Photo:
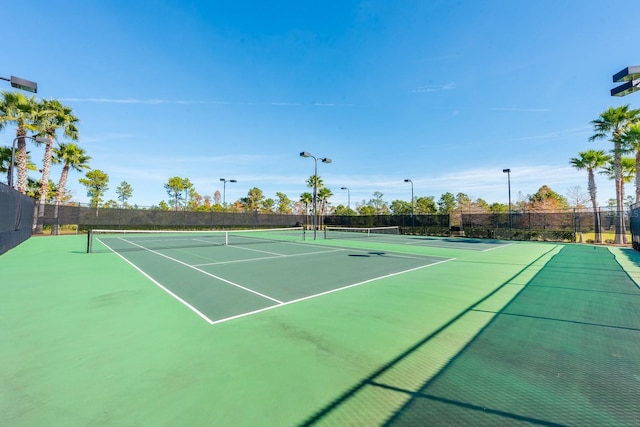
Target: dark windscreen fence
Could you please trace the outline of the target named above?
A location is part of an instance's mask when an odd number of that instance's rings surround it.
[[[416,215],[413,217],[410,215],[369,215],[341,216],[333,215],[325,217],[323,223],[326,226],[355,227],[373,227],[396,226],[400,227],[400,234],[438,235],[441,236],[449,235],[450,227],[450,215],[430,214],[428,215]]]
[[[524,240],[562,241],[574,242],[584,234],[593,234],[596,230],[596,224],[599,224],[600,232],[611,232],[615,230],[616,212],[608,210],[586,211],[571,210],[555,212],[545,211],[518,212],[494,214],[482,213],[461,214],[462,228],[466,237],[501,239]],[[628,226],[628,217],[624,222]]]
[[[0,255],[15,247],[29,238],[32,234],[32,225],[34,210],[34,199],[28,197],[20,193],[7,185],[0,183]]]
[[[338,227],[374,227],[397,226],[401,234],[440,236],[455,236],[475,238],[538,241],[593,242],[596,226],[602,232],[604,244],[612,241],[619,215],[615,210],[604,208],[595,212],[590,210],[542,211],[514,211],[510,213],[490,213],[456,212],[452,214],[398,215],[318,215],[317,221],[318,229],[323,230],[325,226]],[[40,220],[46,233],[57,228],[67,231],[84,232],[90,229],[153,230],[203,230],[277,228],[301,226],[312,230],[314,222],[313,215],[308,215],[249,212],[218,212],[210,211],[166,210],[150,208],[98,208],[75,204],[56,206],[52,204],[45,206],[44,215]],[[630,217],[623,211],[625,230],[634,232],[634,240],[640,251],[640,228],[637,224],[640,204],[634,206],[633,229],[630,228]]]
[[[630,215],[630,227],[632,238],[632,245],[635,250],[640,250],[640,203],[636,203],[631,206]]]
[[[157,209],[96,208],[86,207],[75,207],[78,212],[78,223],[80,230],[95,228],[126,229],[205,229],[240,228],[292,227],[305,224],[305,215],[274,214],[262,214],[254,212],[228,212],[168,211]]]
[[[583,217],[572,211],[566,212],[519,212],[492,214],[481,213],[477,214],[461,214],[461,227],[466,237],[500,239],[527,240],[575,241],[575,236],[579,229],[593,229],[593,218]]]

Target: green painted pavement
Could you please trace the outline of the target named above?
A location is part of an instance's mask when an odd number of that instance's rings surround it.
[[[529,270],[545,266],[534,261],[557,247],[549,244],[516,244],[486,252],[451,249],[354,243],[358,247],[452,258],[456,260],[217,325],[207,324],[115,254],[84,254],[85,236],[35,237],[0,257],[0,341],[0,419],[12,426],[135,425],[297,425],[309,420],[367,378],[434,334],[438,352],[425,351],[428,360],[421,370],[408,369],[409,374],[429,379],[492,317],[482,313],[476,319],[462,316],[480,302],[496,311],[509,302]],[[318,421],[328,424],[353,419],[357,423],[390,418],[407,399],[393,392],[391,399],[375,400],[363,410],[346,411],[349,401],[330,410]],[[344,417],[331,418],[343,410]]]

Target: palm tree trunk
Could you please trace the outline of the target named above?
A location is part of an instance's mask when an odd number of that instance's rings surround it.
[[[640,202],[640,174],[636,172],[640,170],[640,150],[637,150],[635,158],[636,162],[636,166],[635,187],[636,197],[635,199],[636,203]]]
[[[602,243],[601,231],[600,226],[600,217],[598,208],[597,203],[597,191],[593,169],[588,169],[588,189],[594,213],[595,243]]]
[[[65,190],[66,183],[68,178],[69,168],[70,168],[69,163],[65,163],[62,171],[57,190],[55,203],[54,222],[52,225],[52,235],[59,235],[59,223],[58,219],[59,213],[59,206],[62,200]]]
[[[38,213],[37,218],[35,218],[36,223],[34,232],[37,234],[43,234],[43,224],[45,204],[47,197],[51,162],[53,149],[53,137],[49,135],[48,141],[45,147],[40,191],[40,195],[38,207]]]
[[[26,135],[26,131],[23,129],[18,129],[17,135],[19,138],[17,142],[16,164],[17,168],[17,188],[20,193],[25,194],[27,185],[27,158],[26,141],[24,137]]]
[[[623,181],[621,163],[621,155],[620,144],[615,138],[614,143],[614,168],[616,192],[616,206],[615,229],[615,237],[614,244],[624,244],[624,236],[623,207]]]

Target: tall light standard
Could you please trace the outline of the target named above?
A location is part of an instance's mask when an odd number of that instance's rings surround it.
[[[300,152],[300,156],[306,158],[310,157],[314,159],[315,165],[313,180],[313,221],[314,241],[317,236],[317,182],[318,178],[317,173],[317,164],[319,159],[324,163],[330,163],[333,161],[329,158],[319,158],[315,156],[308,152]]]
[[[504,170],[503,168],[503,173],[507,173],[508,179],[508,194],[509,206],[508,210],[509,218],[509,223],[510,235],[512,232],[512,212],[511,195],[510,174],[511,171],[510,168],[505,168]]]
[[[624,83],[611,90],[611,96],[616,96],[621,97],[640,90],[640,66],[629,66],[613,75],[613,82],[624,82]],[[626,243],[624,217],[624,204],[618,191],[616,191],[616,207],[615,230],[615,244],[621,244]],[[632,239],[636,238],[634,234],[632,229]],[[620,155],[617,153],[616,157]]]
[[[341,190],[347,190],[348,194],[348,210],[347,210],[349,217],[350,215],[350,189],[347,187],[341,187]]]
[[[414,188],[413,181],[410,179],[405,179],[404,182],[408,182],[411,183],[411,208],[412,228],[412,233],[416,232],[415,231],[414,226],[415,228],[414,209]]]
[[[8,78],[0,76],[1,80],[9,81],[12,87],[33,93],[37,93],[37,83],[28,80],[13,76],[11,76]]]
[[[234,179],[232,179],[228,180],[224,178],[220,178],[220,181],[223,182],[223,206],[227,207],[226,206],[226,182],[235,183],[238,181]]]
[[[35,136],[28,136],[24,135],[26,136],[15,137],[12,143],[11,162],[9,165],[8,178],[8,184],[11,188],[13,185],[13,173],[15,161],[15,150],[17,141],[22,138],[26,139],[30,139],[39,143],[45,143],[45,144],[49,142],[47,138],[43,137]]]

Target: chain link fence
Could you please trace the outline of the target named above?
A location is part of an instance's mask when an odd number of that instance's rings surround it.
[[[467,213],[416,215],[401,215],[341,216],[337,215],[319,216],[317,223],[319,228],[326,226],[349,226],[358,227],[399,226],[402,234],[442,236],[463,236],[472,238],[580,242],[593,242],[596,225],[596,213],[586,210],[570,210],[566,211],[530,211],[494,214],[490,213]],[[43,217],[39,219],[46,230],[59,228],[64,231],[81,232],[94,228],[115,229],[211,229],[289,227],[302,225],[312,229],[313,215],[307,215],[247,212],[226,212],[120,208],[96,208],[83,205],[46,205]],[[610,209],[601,209],[597,212],[604,243],[612,241],[618,213]],[[625,229],[630,230],[633,211],[620,213],[624,217]],[[640,235],[640,225],[635,228]],[[636,209],[640,216],[640,204]],[[637,242],[640,248],[640,236]]]

